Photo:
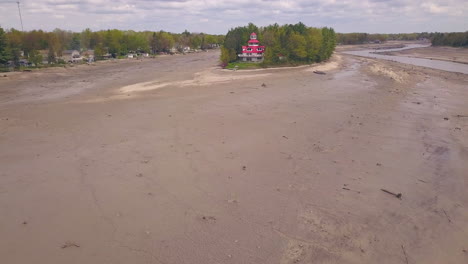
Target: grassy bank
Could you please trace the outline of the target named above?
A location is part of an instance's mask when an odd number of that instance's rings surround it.
[[[268,64],[264,62],[259,63],[245,62],[231,62],[224,68],[227,69],[231,69],[231,70],[235,69],[240,70],[249,69],[270,68],[271,68],[294,67],[306,65],[311,65],[311,63],[305,62],[290,62],[276,63],[272,63]]]
[[[253,69],[260,68],[262,67],[260,63],[239,62],[238,62],[230,62],[232,63],[228,63],[228,65],[224,68],[229,69],[236,69],[236,68],[240,70],[243,69]]]

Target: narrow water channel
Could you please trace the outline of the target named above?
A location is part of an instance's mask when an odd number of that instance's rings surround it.
[[[420,58],[415,58],[409,57],[399,56],[383,55],[378,53],[381,52],[399,51],[408,49],[430,47],[427,45],[415,44],[411,44],[401,48],[391,49],[371,50],[347,51],[342,53],[358,56],[373,58],[386,60],[398,62],[412,65],[453,72],[468,74],[468,64],[464,64],[453,62]]]

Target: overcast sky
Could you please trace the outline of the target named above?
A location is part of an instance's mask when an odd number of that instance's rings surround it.
[[[163,30],[178,33],[186,29],[192,32],[203,32],[215,34],[225,34],[230,28],[245,25],[249,22],[262,26],[274,23],[282,24],[302,22],[307,25],[316,27],[331,26],[338,32],[390,33],[468,31],[468,0],[308,0],[195,0],[20,0],[25,30],[39,29],[50,30],[57,28],[78,31],[88,28],[95,30],[112,28],[140,30]],[[4,28],[21,28],[16,1],[0,0],[0,26]]]

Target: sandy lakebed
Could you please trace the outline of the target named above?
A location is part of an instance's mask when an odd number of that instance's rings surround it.
[[[218,51],[181,56],[169,56],[143,60],[124,60],[65,68],[10,74],[0,80],[0,262],[11,264],[36,263],[116,263],[195,264],[250,263],[254,264],[325,263],[453,263],[468,264],[468,75],[447,72],[336,53],[330,62],[311,67],[249,71],[230,71],[217,68]],[[326,75],[313,74],[314,69],[326,71]],[[381,189],[402,195],[399,199]]]

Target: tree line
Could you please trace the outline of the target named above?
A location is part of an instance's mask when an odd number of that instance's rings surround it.
[[[4,64],[10,61],[16,61],[21,58],[21,53],[26,58],[34,60],[37,55],[39,50],[48,50],[49,61],[53,62],[56,58],[62,56],[63,50],[76,50],[80,51],[89,50],[94,50],[96,58],[102,57],[105,54],[109,54],[114,57],[125,55],[131,52],[142,52],[155,54],[159,52],[168,52],[175,48],[180,51],[185,47],[197,49],[207,49],[223,42],[223,36],[200,33],[191,33],[186,30],[182,33],[178,34],[161,31],[157,32],[148,31],[138,32],[130,30],[125,31],[115,29],[109,30],[93,31],[87,28],[81,32],[75,32],[56,29],[51,32],[36,30],[24,32],[13,29],[5,30],[0,27],[0,64]]]
[[[337,40],[338,44],[347,45],[361,44],[368,43],[374,43],[383,42],[389,40],[411,41],[425,39],[429,39],[432,37],[432,33],[422,32],[424,33],[409,33],[387,34],[380,34],[358,33],[337,33]]]
[[[434,33],[434,35],[432,39],[432,45],[437,46],[443,46],[464,47],[468,47],[468,31],[467,32],[463,32],[441,33]]]
[[[365,43],[378,42],[382,42],[387,41],[389,37],[388,34],[378,34],[358,33],[338,33],[337,36],[337,44],[348,45],[361,44]]]
[[[257,33],[257,37],[261,45],[266,46],[263,63],[264,65],[279,64],[311,63],[323,61],[329,58],[333,52],[336,44],[336,35],[333,28],[321,28],[309,27],[300,22],[296,24],[289,24],[281,26],[277,24],[270,25],[265,27],[258,27],[250,22],[247,26],[232,28],[225,36],[220,59],[222,64],[225,65],[238,59],[238,54],[242,53],[242,46],[246,45],[252,32]]]
[[[388,34],[379,34],[357,33],[337,33],[337,44],[348,45],[370,43],[383,42],[389,40],[412,41],[425,39],[431,41],[432,45],[437,46],[448,46],[459,47],[468,46],[468,32],[434,33],[423,32],[421,33],[410,33]]]

